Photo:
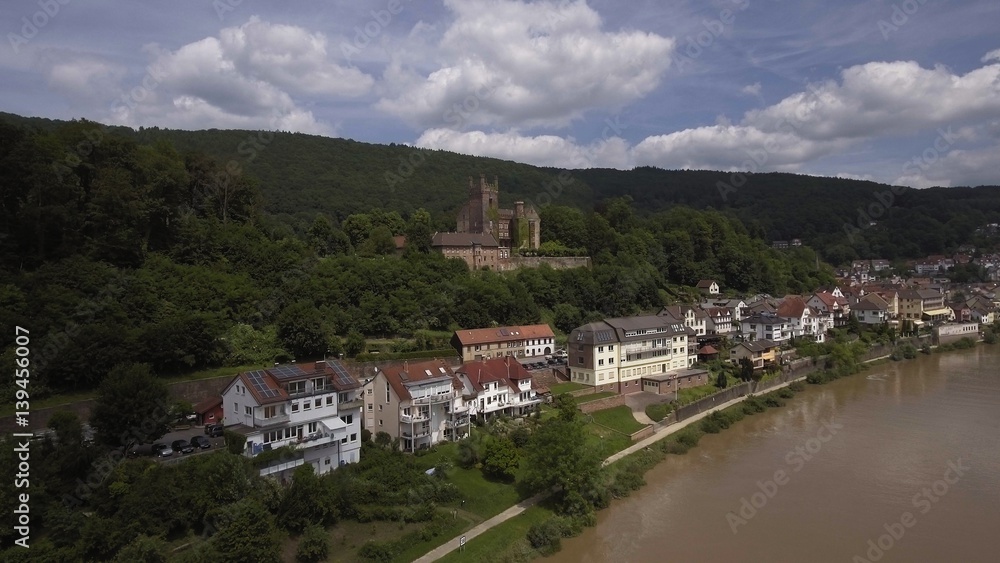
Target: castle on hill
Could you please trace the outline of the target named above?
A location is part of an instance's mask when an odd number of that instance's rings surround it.
[[[478,186],[470,176],[468,193],[469,199],[459,212],[457,220],[457,233],[492,235],[496,240],[500,249],[537,249],[540,245],[540,217],[533,207],[525,205],[523,201],[514,201],[514,209],[499,209],[499,181],[497,176],[491,184],[481,173]]]

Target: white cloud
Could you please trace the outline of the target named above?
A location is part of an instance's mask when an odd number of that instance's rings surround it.
[[[481,126],[562,127],[591,109],[617,109],[650,93],[659,83],[669,63],[673,40],[641,31],[603,32],[601,17],[583,1],[557,3],[553,1],[530,3],[508,0],[445,0],[455,19],[443,34],[436,49],[438,67],[430,72],[417,71],[414,64],[404,64],[405,53],[397,56],[384,75],[377,108],[422,127],[448,127],[458,129]],[[449,119],[449,112],[465,105],[477,108],[460,120]]]
[[[982,57],[981,62],[986,63],[992,61],[1000,61],[1000,49],[996,49],[987,53],[987,54]]]
[[[553,135],[523,136],[515,132],[497,133],[486,133],[479,131],[461,132],[444,128],[426,130],[414,144],[419,147],[446,150],[466,154],[499,158],[536,165],[574,169],[595,167],[618,168],[629,168],[629,148],[626,141],[616,136],[584,146],[579,145],[571,138],[565,138]]]
[[[909,161],[902,167],[901,175],[892,184],[909,186],[916,188],[962,186],[1000,185],[1000,180],[996,171],[996,162],[1000,161],[1000,144],[983,148],[964,150],[957,149],[942,153],[934,153],[924,154]]]
[[[150,125],[184,128],[255,128],[278,129],[320,134],[333,134],[332,128],[314,118],[312,112],[301,107],[302,99],[315,95],[353,97],[370,92],[374,79],[353,68],[342,67],[330,61],[325,37],[299,27],[269,23],[252,16],[243,26],[222,29],[217,37],[208,37],[182,46],[175,50],[166,50],[157,45],[148,45],[146,49],[152,60],[145,74],[112,105],[112,118],[115,122],[133,126]]]
[[[42,49],[37,52],[36,66],[46,75],[49,88],[71,99],[74,107],[83,107],[97,104],[114,96],[120,87],[119,83],[126,73],[126,68],[97,55],[61,49]]]
[[[757,82],[750,85],[744,86],[741,90],[742,93],[752,96],[756,97],[760,97],[762,88],[761,82]]]

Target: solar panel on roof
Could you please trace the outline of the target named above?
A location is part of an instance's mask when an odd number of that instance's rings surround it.
[[[340,385],[345,386],[353,386],[356,382],[347,370],[339,362],[333,361],[328,361],[328,365],[330,365],[334,372],[335,381]]]

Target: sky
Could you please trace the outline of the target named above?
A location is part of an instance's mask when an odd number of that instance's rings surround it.
[[[235,0],[153,2],[137,0],[6,0],[0,4],[0,74],[0,111],[58,119],[84,118],[109,124],[184,129],[259,129],[301,132],[375,143],[394,143],[566,168],[658,168],[785,172],[863,179],[910,187],[1000,185],[1000,3],[995,0],[700,0],[359,0],[322,2]]]

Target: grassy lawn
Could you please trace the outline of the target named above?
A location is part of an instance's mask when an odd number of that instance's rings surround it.
[[[613,429],[628,435],[643,429],[644,425],[635,420],[629,407],[625,405],[596,411],[589,414],[593,417],[594,422]]]
[[[481,535],[468,541],[463,551],[455,550],[438,561],[445,562],[477,562],[503,560],[505,552],[519,542],[526,542],[525,536],[528,530],[532,525],[543,522],[553,517],[553,513],[545,508],[537,505],[528,509],[521,514],[493,528]]]
[[[578,397],[573,397],[577,405],[601,399],[608,397],[616,396],[617,394],[613,392],[599,392],[601,393],[589,394]]]
[[[472,528],[477,523],[463,517],[462,515],[458,515],[451,525],[447,527],[437,536],[428,540],[420,541],[413,543],[405,550],[393,559],[393,562],[400,563],[404,563],[411,562],[446,542],[451,540],[461,532]]]
[[[714,384],[707,384],[705,385],[678,390],[678,403],[681,405],[686,405],[720,391]]]
[[[605,428],[589,422],[586,426],[588,433],[588,445],[592,446],[600,455],[602,459],[620,451],[630,446],[632,442],[629,436]]]
[[[672,412],[672,407],[667,403],[657,403],[649,405],[645,408],[645,414],[651,419],[657,422],[661,421]]]
[[[459,507],[480,517],[485,520],[503,511],[521,500],[513,484],[489,480],[484,477],[481,470],[475,468],[467,469],[458,466],[456,462],[457,442],[438,445],[437,451],[415,458],[419,467],[426,469],[433,467],[441,461],[448,461],[454,466],[448,470],[448,480],[458,487],[466,501],[463,508],[461,500],[447,504],[448,506]]]
[[[553,395],[557,395],[587,388],[590,387],[583,384],[572,382],[557,383],[549,388]]]

